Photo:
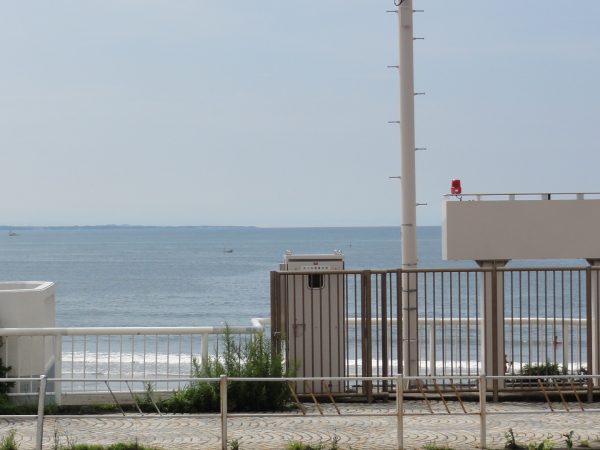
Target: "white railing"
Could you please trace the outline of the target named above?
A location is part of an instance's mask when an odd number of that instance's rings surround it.
[[[478,384],[479,400],[478,407],[466,409],[463,402],[459,399],[463,412],[451,412],[440,392],[440,399],[446,407],[446,411],[437,412],[429,407],[429,412],[416,412],[406,411],[404,407],[404,387],[413,383],[420,383],[423,377],[410,377],[400,374],[389,377],[313,377],[291,378],[236,378],[223,375],[219,378],[193,378],[194,381],[219,382],[220,412],[203,414],[203,416],[220,416],[220,431],[221,449],[227,450],[228,442],[228,422],[238,417],[283,417],[287,418],[300,417],[284,413],[229,413],[227,399],[228,383],[238,381],[252,382],[337,381],[390,381],[395,383],[397,387],[395,413],[380,413],[372,411],[344,414],[336,407],[337,414],[326,414],[319,408],[320,416],[311,416],[311,420],[321,417],[331,418],[336,417],[396,417],[396,449],[404,449],[404,419],[408,416],[432,415],[457,416],[479,416],[479,431],[478,448],[485,449],[487,445],[487,416],[495,414],[526,415],[556,413],[570,414],[577,413],[599,413],[600,409],[586,408],[577,396],[578,409],[570,409],[561,392],[562,409],[557,409],[552,406],[550,399],[546,396],[548,410],[521,409],[517,403],[515,409],[499,411],[487,408],[487,385],[490,381],[508,378],[507,376],[491,376],[481,375],[468,377]],[[47,378],[43,375],[36,380],[39,386],[38,393],[38,413],[34,415],[2,415],[0,418],[36,418],[36,450],[42,450],[46,397],[46,386],[48,382],[81,381],[77,379],[65,380]],[[522,381],[533,380],[543,387],[543,383],[556,384],[562,381],[567,382],[572,381],[573,376],[540,375],[536,376],[528,376],[510,377]],[[599,377],[586,375],[576,377],[580,380],[586,380],[588,384]],[[173,417],[173,414],[162,414],[156,403],[152,401],[157,410],[157,417]],[[137,379],[135,380],[112,380],[116,382],[125,382],[134,381],[146,383],[154,380]],[[13,382],[21,380],[19,378],[0,379],[0,382]],[[429,380],[440,380],[445,377],[430,377]],[[87,417],[108,417],[106,416],[84,415]],[[145,415],[139,408],[139,418]],[[189,377],[181,381],[191,381]]]
[[[221,338],[227,330],[238,339],[265,330],[270,324],[270,318],[254,318],[251,326],[167,327],[10,328],[0,329],[4,344],[0,352],[6,365],[13,365],[11,373],[23,378],[17,384],[14,395],[33,393],[37,388],[35,380],[41,373],[33,371],[35,364],[29,360],[35,352],[23,351],[35,345],[45,349],[53,349],[53,353],[46,355],[43,373],[49,376],[73,380],[68,383],[50,383],[49,388],[56,396],[57,402],[61,402],[61,393],[85,393],[106,392],[105,380],[141,378],[151,380],[154,388],[163,391],[181,388],[183,378],[194,374],[195,362],[200,365],[222,344]],[[449,327],[482,327],[481,319],[474,317],[453,317],[449,318],[420,318],[417,325],[427,333],[427,341],[423,340],[420,352],[428,357],[421,363],[429,367],[429,375],[435,375],[440,355],[439,345],[443,336],[443,330]],[[571,329],[585,327],[586,319],[565,319],[558,317],[505,317],[505,323],[509,328],[523,324],[561,327],[561,350],[559,354],[565,368],[569,368]],[[389,344],[391,348],[392,330],[397,324],[395,318],[387,318]],[[348,318],[347,324],[361,326],[361,318]],[[371,318],[372,326],[382,327],[381,318]],[[473,369],[475,374],[479,372],[478,356],[474,354],[475,359]],[[128,386],[121,383],[119,391],[127,391]],[[457,361],[458,365],[472,364],[470,361]],[[18,350],[16,357],[11,359],[12,350]]]
[[[226,332],[241,339],[245,336],[264,331],[270,323],[269,318],[256,318],[251,320],[251,326],[152,327],[81,327],[37,328],[0,328],[3,345],[0,351],[5,365],[13,367],[10,373],[20,377],[15,390],[16,395],[32,393],[37,388],[34,379],[38,378],[42,370],[46,375],[80,380],[67,385],[63,383],[49,385],[60,402],[61,392],[97,392],[102,385],[97,382],[102,380],[142,378],[152,380],[168,380],[157,387],[166,390],[181,387],[181,378],[194,374],[194,365],[207,361],[212,351],[217,351]],[[33,357],[43,358],[43,365]]]
[[[591,199],[596,199],[600,198],[600,192],[533,192],[531,193],[475,193],[453,194],[446,194],[442,197],[449,199],[450,198],[460,198],[465,197],[474,200],[481,200],[485,198],[491,200],[525,200],[540,199],[544,200],[559,199],[574,199],[578,200]]]

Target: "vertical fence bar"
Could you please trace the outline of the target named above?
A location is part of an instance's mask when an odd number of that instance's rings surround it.
[[[381,277],[381,328],[381,335],[382,351],[381,355],[382,361],[382,376],[385,377],[389,376],[388,353],[388,324],[387,301],[387,272],[384,272]],[[386,379],[382,383],[382,392],[388,392],[388,383]]]
[[[479,390],[480,412],[480,448],[483,449],[487,448],[486,437],[486,377],[485,373],[482,373],[479,378]]]
[[[45,399],[46,391],[47,379],[45,375],[40,375],[39,386],[38,409],[37,418],[36,441],[36,450],[42,450],[43,434],[44,415]]]
[[[58,379],[62,378],[62,336],[56,335],[54,338],[54,345],[55,343],[54,351],[55,355],[54,368],[54,378]],[[60,380],[56,380],[54,383],[55,401],[57,405],[61,405],[61,398],[62,384]]]
[[[496,376],[500,374],[498,361],[499,353],[503,359],[504,352],[504,344],[503,339],[499,339],[500,330],[499,329],[498,305],[500,300],[498,293],[498,274],[495,262],[492,267],[492,275],[491,284],[492,288],[491,297],[491,303],[492,309],[491,313],[492,335],[492,374]],[[494,402],[498,402],[498,380],[494,378],[493,385]],[[504,323],[502,319],[501,327],[504,327]],[[486,371],[490,369],[487,367]],[[500,334],[503,336],[504,333]]]
[[[593,358],[593,347],[592,327],[596,325],[592,319],[592,273],[591,268],[589,265],[586,269],[586,294],[585,298],[586,302],[586,331],[587,363],[588,373],[596,374],[591,371]],[[588,403],[593,401],[593,383],[592,379],[588,379]],[[595,286],[596,290],[599,286]]]
[[[404,430],[403,429],[403,403],[404,385],[403,376],[400,372],[397,376],[396,384],[397,386],[397,394],[396,398],[397,408],[397,446],[398,450],[403,450],[404,446],[403,439]]]
[[[220,407],[221,413],[221,446],[222,450],[227,450],[227,444],[228,440],[227,431],[227,375],[220,375],[220,397],[221,403]]]
[[[399,268],[396,272],[396,321],[397,359],[398,372],[403,374],[404,370],[403,361],[404,361],[402,340],[403,332],[403,323],[402,298],[402,288],[403,290],[402,281],[402,270]]]
[[[361,298],[362,346],[362,376],[367,377],[372,377],[372,351],[371,328],[371,271],[367,270],[362,272],[361,283]],[[372,381],[368,380],[363,380],[363,388],[369,403],[372,401]]]

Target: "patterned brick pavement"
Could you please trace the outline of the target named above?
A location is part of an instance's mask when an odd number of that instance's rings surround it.
[[[338,445],[346,449],[396,449],[396,417],[363,417],[355,414],[395,414],[395,403],[369,405],[341,405],[342,417],[321,417],[315,407],[309,406],[307,417],[297,413],[289,413],[285,417],[257,416],[231,417],[228,422],[228,438],[239,440],[241,449],[282,449],[291,441],[330,444],[334,438],[339,440]],[[57,442],[63,445],[70,443],[96,443],[105,444],[134,441],[167,449],[220,449],[220,421],[218,417],[166,416],[148,415],[144,416],[130,415],[126,417],[105,416],[100,418],[82,417],[46,417],[44,431],[44,449],[54,449]],[[504,448],[504,433],[512,427],[519,443],[541,441],[551,435],[556,448],[564,446],[562,434],[574,430],[576,443],[581,439],[589,439],[592,448],[600,448],[600,413],[563,413],[531,414],[535,412],[548,411],[547,405],[537,403],[488,403],[488,410],[509,413],[496,415],[490,414],[487,419],[487,448]],[[464,415],[459,404],[454,402],[448,404],[452,414],[447,413],[442,402],[431,402],[436,415],[430,415],[424,402],[405,402],[405,412],[424,414],[404,417],[404,448],[417,449],[431,443],[456,449],[473,449],[479,446],[479,415]],[[34,448],[35,437],[35,421],[30,419],[0,419],[0,435],[5,435],[11,428],[16,430],[21,450]],[[477,412],[478,403],[465,404],[468,412]],[[324,405],[324,412],[329,415],[337,414],[331,405]],[[585,404],[586,409],[600,409],[600,404]],[[575,412],[578,406],[574,403],[570,409]]]

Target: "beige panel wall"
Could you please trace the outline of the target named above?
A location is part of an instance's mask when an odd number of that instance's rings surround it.
[[[442,246],[443,260],[481,260],[591,258],[600,259],[600,200],[513,200],[511,201],[445,201],[443,207],[442,236]]]

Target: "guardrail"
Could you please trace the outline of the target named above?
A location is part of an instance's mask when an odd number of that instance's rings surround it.
[[[273,272],[272,309],[273,313],[272,336],[281,345],[287,361],[303,361],[308,367],[297,375],[312,376],[386,377],[402,371],[411,376],[439,376],[469,379],[483,371],[495,375],[523,373],[523,368],[550,363],[559,365],[570,374],[600,375],[600,363],[595,356],[600,345],[600,312],[592,300],[600,291],[600,267],[545,267],[541,268],[501,268],[335,271],[319,273],[328,288],[299,291],[310,273]],[[33,380],[42,373],[55,378],[86,379],[82,382],[50,383],[59,403],[61,392],[95,392],[98,386],[94,380],[127,378],[168,379],[161,387],[167,390],[181,387],[182,378],[193,373],[195,357],[200,364],[219,348],[220,340],[228,327],[209,327],[7,328],[0,330],[3,345],[0,350],[4,365],[12,367],[14,376],[31,378],[18,384],[16,391],[25,394],[37,388]],[[243,339],[271,325],[271,319],[253,319],[251,327],[229,327],[229,332]],[[370,395],[361,383],[343,384],[340,394]],[[336,328],[324,328],[331,322],[328,303],[333,296],[340,315],[335,321]],[[407,317],[403,305],[406,292],[417,299],[413,316]],[[392,392],[396,383],[384,380],[373,386],[375,393]],[[316,324],[320,341],[306,338]],[[516,390],[521,388],[496,382],[498,388]],[[474,386],[464,383],[463,390],[475,390]],[[484,309],[484,303],[501,307]]]
[[[238,381],[249,382],[291,382],[340,381],[359,380],[363,382],[384,381],[394,382],[398,388],[396,398],[396,413],[357,413],[343,415],[334,403],[336,414],[325,414],[313,394],[312,398],[318,409],[320,417],[396,417],[396,436],[398,449],[404,449],[404,417],[441,414],[445,416],[458,414],[449,409],[443,393],[437,389],[434,393],[438,394],[445,407],[445,411],[441,413],[436,412],[431,408],[429,397],[433,392],[423,393],[423,398],[428,408],[428,412],[422,413],[404,411],[404,390],[406,386],[423,383],[423,378],[398,375],[391,377],[308,377],[298,378],[294,377],[280,378],[234,378],[223,375],[219,378],[185,378],[181,381],[208,382],[219,383],[220,412],[199,415],[205,417],[220,417],[221,449],[226,450],[228,441],[228,421],[237,417],[301,417],[303,416],[278,413],[233,413],[228,410],[227,392],[229,383]],[[561,391],[560,396],[564,409],[560,410],[553,407],[549,398],[544,391],[549,409],[545,411],[519,411],[519,409],[508,411],[499,411],[487,408],[487,384],[491,381],[516,377],[502,376],[487,376],[483,374],[470,378],[477,383],[479,395],[479,407],[469,411],[465,407],[458,391],[454,392],[462,410],[458,415],[479,416],[479,448],[487,448],[487,416],[492,415],[510,414],[585,413],[599,413],[600,409],[585,408],[576,391],[574,391],[578,404],[577,411],[569,408]],[[36,420],[36,450],[42,450],[44,421],[45,417],[60,417],[58,416],[45,416],[44,411],[46,403],[46,390],[47,382],[61,382],[80,381],[80,379],[49,379],[42,375],[39,379],[38,402],[38,413],[34,415],[0,415],[0,418],[31,418]],[[544,384],[567,385],[574,380],[572,376],[521,376],[517,378],[523,382],[528,381],[537,382],[543,390]],[[155,380],[139,379],[112,379],[105,382],[140,382],[144,384]],[[159,417],[173,417],[173,415],[161,413],[157,403],[152,400]],[[576,378],[585,380],[591,385],[594,376],[584,375]],[[20,378],[0,378],[0,382],[18,382]],[[110,415],[81,415],[80,417],[115,417]],[[445,377],[426,377],[435,383]],[[304,416],[306,412],[301,404],[297,403]],[[139,413],[134,415],[145,416],[137,404]],[[120,406],[115,396],[115,403]],[[132,392],[132,399],[136,400]],[[121,409],[122,415],[126,413]]]
[[[579,200],[590,199],[596,199],[600,198],[600,192],[590,192],[586,193],[570,192],[535,192],[531,193],[472,193],[450,194],[445,194],[443,198],[456,198],[460,199],[464,197],[479,201],[485,198],[495,200],[523,200],[540,199],[544,200],[559,199],[575,199]]]
[[[194,373],[194,361],[201,365],[203,361],[207,361],[212,351],[218,352],[220,341],[226,332],[241,339],[245,336],[263,332],[270,322],[269,318],[253,318],[250,326],[154,327],[104,327],[4,328],[0,329],[1,344],[0,353],[5,364],[12,367],[12,371],[20,377],[15,390],[17,394],[28,394],[36,389],[34,380],[40,374],[34,370],[41,365],[33,358],[41,358],[47,362],[42,370],[47,374],[59,378],[80,379],[78,382],[55,384],[54,393],[60,403],[61,387],[71,392],[87,392],[89,386],[86,382],[107,378],[130,379],[140,377],[152,380],[164,379],[163,389],[181,388],[181,378]]]

